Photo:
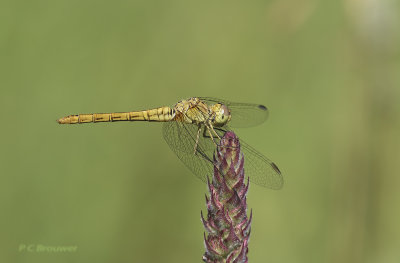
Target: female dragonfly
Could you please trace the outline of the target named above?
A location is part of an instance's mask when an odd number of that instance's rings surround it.
[[[60,124],[75,124],[103,122],[130,121],[145,121],[164,122],[163,129],[163,136],[169,146],[182,162],[199,178],[206,183],[213,170],[213,153],[223,134],[232,127],[251,127],[262,123],[268,118],[268,111],[265,106],[257,104],[237,103],[215,98],[194,97],[176,103],[174,107],[160,107],[148,110],[113,113],[102,113],[70,115],[56,120]],[[283,179],[280,171],[274,163],[240,139],[241,150],[245,158],[245,170],[251,182],[272,189],[280,189],[283,185]]]

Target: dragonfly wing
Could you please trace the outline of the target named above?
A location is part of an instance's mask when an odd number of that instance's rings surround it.
[[[171,149],[184,164],[201,180],[206,183],[208,178],[211,178],[213,169],[213,154],[215,147],[211,139],[212,138],[205,138],[203,134],[205,127],[201,126],[200,134],[195,154],[195,149],[197,134],[199,128],[197,125],[174,121],[164,123],[163,128],[163,135],[165,140]]]
[[[261,186],[276,190],[283,188],[283,178],[281,173],[277,165],[242,140],[240,140],[241,149],[244,155],[244,161],[245,163],[244,168],[246,174],[250,175],[250,180],[251,182]]]
[[[242,103],[233,102],[226,100],[216,98],[198,97],[203,101],[210,105],[217,103],[225,104],[230,109],[231,113],[231,119],[228,124],[233,127],[248,127],[255,126],[261,124],[267,120],[269,113],[268,109],[263,105],[260,104]]]
[[[207,182],[207,178],[211,178],[213,171],[213,154],[216,148],[211,138],[202,136],[204,127],[202,127],[196,154],[194,154],[194,147],[196,140],[198,126],[194,125],[177,122],[166,122],[163,127],[163,132],[164,138],[172,150],[185,165],[200,179],[204,182]],[[244,155],[244,166],[245,172],[249,177],[251,182],[263,187],[277,190],[282,188],[284,181],[278,166],[242,140],[240,139],[241,150]],[[215,130],[221,137],[229,129],[223,129],[219,128]],[[214,138],[215,142],[218,144],[218,139]]]
[[[277,165],[255,149],[241,139],[239,139],[241,150],[244,156],[244,164],[245,174],[249,176],[250,181],[260,186],[276,190],[281,189],[283,186],[284,181],[281,173]],[[228,126],[223,128],[217,128],[216,131],[221,137],[226,131],[231,130]]]

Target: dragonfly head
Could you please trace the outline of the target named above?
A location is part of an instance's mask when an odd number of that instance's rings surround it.
[[[212,111],[215,113],[215,117],[213,123],[216,127],[221,127],[225,125],[231,118],[230,110],[229,109],[226,105],[219,103],[218,103],[211,106]]]

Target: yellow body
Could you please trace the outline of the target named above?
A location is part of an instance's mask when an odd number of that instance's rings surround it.
[[[172,112],[173,110],[169,107],[162,107],[154,109],[141,111],[124,112],[116,113],[100,113],[88,114],[70,115],[59,119],[57,123],[64,124],[76,124],[96,122],[104,122],[127,121],[160,121],[158,122],[168,121],[172,120],[173,116]]]
[[[173,109],[166,106],[148,110],[116,113],[103,113],[85,114],[71,115],[58,119],[57,122],[61,124],[74,124],[89,123],[104,122],[127,121],[154,121],[158,122],[177,121],[196,124],[207,124],[217,126],[221,126],[227,122],[230,118],[229,111],[226,106],[219,104],[209,106],[198,98],[189,98],[191,99],[181,101],[176,104]],[[220,109],[226,107],[225,111]]]

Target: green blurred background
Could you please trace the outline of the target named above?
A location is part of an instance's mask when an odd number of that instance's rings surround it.
[[[117,1],[82,1],[70,0],[4,1],[0,3],[1,166],[0,171],[0,262],[200,262],[204,249],[200,210],[205,211],[206,186],[188,171],[163,141],[160,123],[122,123],[62,126],[54,121],[66,115],[80,113],[129,111],[174,104],[179,100],[194,96],[209,96],[244,102],[262,103],[270,108],[270,117],[267,123],[254,128],[236,130],[238,135],[278,164],[285,177],[285,187],[279,192],[251,185],[247,203],[254,213],[249,255],[250,262],[400,262],[400,51],[399,2],[387,0],[353,1],[282,0],[252,1],[223,0]],[[45,253],[18,251],[24,245],[77,246],[77,252]]]

